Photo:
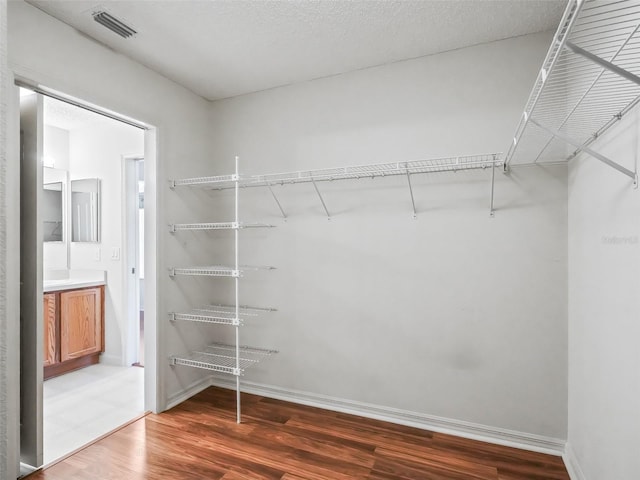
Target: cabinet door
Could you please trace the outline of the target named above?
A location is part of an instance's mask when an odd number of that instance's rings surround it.
[[[60,312],[61,338],[61,362],[102,351],[102,287],[64,292],[60,294],[61,308]]]
[[[57,343],[56,338],[56,295],[54,294],[44,294],[43,314],[44,326],[44,366],[49,366],[56,363],[56,347]]]

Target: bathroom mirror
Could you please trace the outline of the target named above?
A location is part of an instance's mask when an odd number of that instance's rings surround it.
[[[63,182],[55,182],[53,183],[47,183],[43,185],[43,198],[42,202],[43,206],[42,212],[43,230],[43,242],[64,242],[64,220],[63,213],[64,197]]]
[[[90,179],[82,179],[72,180],[71,182],[72,242],[91,242],[95,243],[100,241],[100,180],[96,178]]]

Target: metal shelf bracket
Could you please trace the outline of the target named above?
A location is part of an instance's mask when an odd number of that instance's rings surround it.
[[[632,73],[586,50],[579,47],[571,42],[567,41],[564,46],[574,53],[582,56],[608,70],[636,84],[640,85],[640,78]],[[634,32],[637,31],[637,27]]]
[[[331,216],[327,208],[323,198],[317,186],[315,179],[312,178],[311,181],[323,207],[327,216],[327,219],[330,220]]]
[[[607,157],[597,152],[575,140],[565,135],[542,124],[533,118],[529,118],[530,122],[554,136],[563,140],[569,144],[581,150],[618,171],[626,175],[635,181],[637,177],[636,173],[626,168],[611,160]]]
[[[280,202],[279,201],[272,188],[271,184],[267,184],[267,186],[279,209],[282,215],[286,222],[287,216],[282,207]]]
[[[409,191],[412,205],[413,217],[415,219],[417,218],[417,214],[416,209],[414,196],[412,187],[410,174],[407,165],[405,165]]]

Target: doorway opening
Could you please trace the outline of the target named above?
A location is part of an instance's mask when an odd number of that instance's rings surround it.
[[[144,367],[144,211],[144,158],[140,156],[123,156],[123,172],[125,195],[125,212],[124,210],[126,257],[125,286],[127,298],[127,317],[129,324],[129,364],[140,367]]]
[[[143,325],[144,297],[144,183],[145,129],[30,89],[20,88],[21,168],[21,280],[21,385],[20,412],[25,421],[21,423],[21,462],[36,468],[54,461],[145,413],[145,370],[131,365],[144,366],[144,334]],[[123,158],[132,165],[131,179],[135,187],[130,193],[126,186],[130,176],[122,164]],[[129,223],[128,203],[136,199]],[[135,297],[129,297],[129,283],[135,284]],[[146,351],[156,352],[150,341]],[[133,322],[127,312],[132,309],[135,313]],[[128,280],[132,271],[135,281]],[[147,385],[156,385],[152,378]]]

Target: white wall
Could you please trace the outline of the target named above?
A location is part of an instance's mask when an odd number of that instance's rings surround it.
[[[280,354],[247,374],[245,379],[285,391],[298,391],[463,421],[555,439],[566,438],[567,357],[566,296],[566,168],[518,169],[511,176],[497,175],[495,219],[488,218],[489,172],[447,174],[413,178],[419,218],[413,221],[405,178],[318,185],[333,216],[328,222],[311,185],[277,187],[289,219],[283,223],[267,190],[241,191],[241,213],[245,220],[265,220],[277,225],[276,230],[242,232],[241,263],[277,266],[276,271],[246,275],[241,282],[241,303],[278,307],[277,313],[243,327],[241,343],[279,348]],[[183,176],[231,172],[233,155],[241,156],[241,173],[260,173],[501,151],[506,147],[550,40],[549,33],[512,39],[225,100],[213,103],[211,129],[214,164],[207,169],[190,168]],[[232,260],[224,234],[198,235],[177,235],[167,244],[168,250],[186,249],[185,257],[194,263],[209,257],[221,262]],[[192,205],[194,209],[183,221],[224,220],[230,197],[228,192],[208,195],[177,192],[178,203]],[[194,288],[206,282],[177,281],[176,304],[195,300]],[[210,297],[225,297],[229,283],[209,280]],[[177,324],[176,335],[191,338],[194,328]],[[213,252],[211,243],[222,245]]]
[[[592,158],[584,154],[571,163],[569,181],[569,422],[568,432],[569,456],[577,471],[581,469],[585,480],[636,480],[640,471],[640,419],[639,410],[640,388],[640,325],[638,313],[640,309],[640,191],[632,188],[630,179]],[[640,148],[640,109],[636,109],[590,147],[632,170],[638,167]]]
[[[185,213],[189,207],[167,201],[168,179],[183,176],[185,162],[207,162],[209,158],[209,102],[141,65],[101,45],[22,1],[11,1],[8,6],[9,24],[8,46],[10,67],[17,75],[58,91],[141,121],[156,128],[145,135],[146,202],[147,212],[145,223],[147,246],[145,271],[147,299],[155,298],[156,302],[147,302],[145,306],[145,341],[155,344],[157,335],[159,344],[155,358],[147,358],[145,364],[147,407],[156,410],[163,410],[167,395],[175,392],[179,386],[164,384],[169,368],[167,360],[168,353],[182,347],[181,340],[163,337],[166,324],[168,280],[166,274],[168,267],[176,262],[176,254],[165,246],[170,234],[164,226]],[[154,377],[158,379],[157,391],[151,388]],[[156,247],[161,254],[156,257],[151,246]],[[196,378],[198,373],[184,373]]]
[[[45,158],[49,157],[51,159],[55,162],[53,168],[64,170],[68,170],[70,160],[69,155],[69,131],[55,126],[45,124],[44,129],[43,146],[43,150]],[[45,102],[45,112],[47,107],[47,102]]]
[[[105,270],[107,282],[105,294],[105,350],[100,362],[125,365],[124,351],[125,337],[128,326],[123,303],[126,297],[123,268],[126,263],[123,258],[123,205],[125,192],[123,190],[123,155],[142,154],[144,150],[144,134],[142,130],[114,120],[106,120],[70,131],[70,162],[69,166],[70,180],[86,178],[99,178],[101,183],[100,222],[100,243],[82,243],[72,242],[70,252],[70,269]],[[118,259],[111,258],[114,248],[119,252]]]
[[[18,474],[17,436],[18,420],[16,405],[18,390],[6,388],[16,384],[17,376],[13,368],[17,363],[17,349],[11,347],[20,342],[15,330],[16,312],[11,310],[11,283],[16,279],[11,277],[12,264],[8,260],[7,249],[16,246],[10,244],[11,238],[7,228],[9,220],[16,220],[16,215],[10,215],[7,206],[15,197],[16,190],[12,192],[10,187],[11,183],[7,181],[8,160],[15,151],[15,145],[12,152],[7,140],[11,133],[15,133],[16,129],[10,125],[9,106],[14,103],[9,94],[11,74],[7,66],[7,12],[5,0],[0,0],[0,465],[0,478],[16,478]],[[13,294],[18,293],[14,288]]]

